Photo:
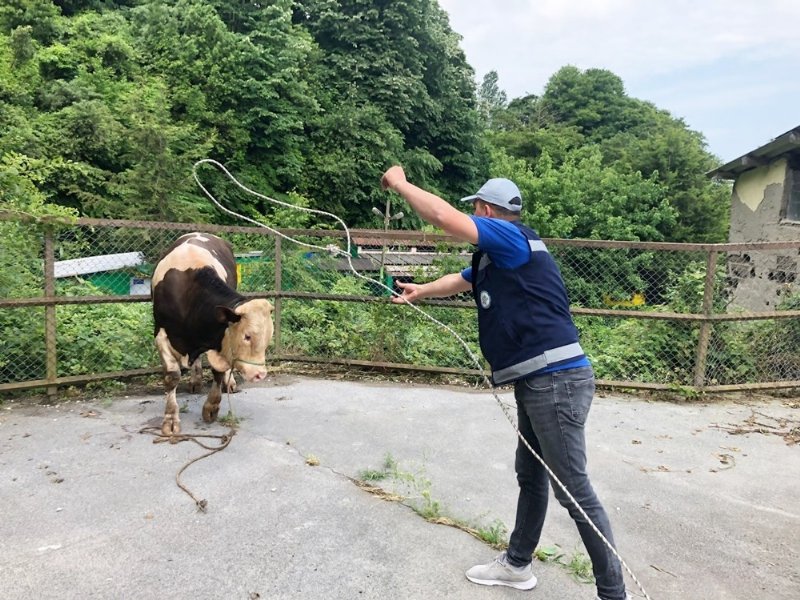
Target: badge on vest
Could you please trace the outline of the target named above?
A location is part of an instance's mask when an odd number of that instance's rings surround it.
[[[480,293],[480,303],[483,309],[488,309],[491,305],[491,295],[485,290]]]

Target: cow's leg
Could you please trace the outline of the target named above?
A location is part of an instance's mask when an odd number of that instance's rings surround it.
[[[176,391],[180,378],[180,364],[176,358],[174,350],[168,340],[165,330],[161,328],[156,336],[156,344],[163,366],[165,397],[165,411],[161,429],[163,435],[174,435],[180,433],[180,426],[179,409],[176,397]]]
[[[205,422],[210,423],[216,420],[219,411],[222,395],[222,387],[225,373],[217,371],[212,369],[213,379],[212,387],[204,404],[202,414]]]
[[[173,370],[165,371],[164,375],[165,397],[165,411],[161,429],[163,435],[176,435],[180,433],[180,425],[179,408],[176,396],[176,391],[180,378],[180,370]]]
[[[202,371],[202,360],[199,356],[192,364],[190,368],[190,380],[189,389],[190,393],[199,393],[202,389],[203,376]]]

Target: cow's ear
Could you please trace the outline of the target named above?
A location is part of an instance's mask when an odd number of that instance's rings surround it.
[[[215,317],[217,322],[221,323],[236,322],[240,321],[241,317],[234,312],[234,310],[226,306],[219,305],[215,307]]]

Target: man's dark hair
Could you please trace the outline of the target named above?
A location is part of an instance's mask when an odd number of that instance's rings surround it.
[[[502,218],[505,220],[518,220],[520,216],[520,212],[512,211],[494,204],[491,204],[493,210],[497,217]]]

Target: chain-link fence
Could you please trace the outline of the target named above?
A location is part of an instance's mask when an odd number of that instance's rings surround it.
[[[276,331],[269,359],[324,362],[473,375],[483,366],[478,347],[475,310],[470,294],[423,303],[420,308],[461,337],[463,343],[419,312],[388,300],[397,281],[426,281],[470,265],[470,247],[445,236],[420,232],[353,230],[350,248],[341,231],[284,230],[288,239],[261,228],[80,219],[74,224],[25,223],[6,216],[0,223],[2,250],[0,265],[0,391],[41,387],[53,390],[60,385],[160,371],[154,344],[149,280],[158,258],[179,235],[194,230],[216,232],[233,244],[241,293],[272,299]],[[632,388],[722,390],[800,387],[800,288],[796,282],[800,242],[692,245],[548,239],[547,244],[563,272],[583,346],[592,361],[601,384]]]

